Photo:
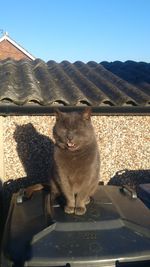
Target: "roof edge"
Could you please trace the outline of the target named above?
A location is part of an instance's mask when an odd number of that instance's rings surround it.
[[[67,112],[76,111],[80,111],[84,110],[86,106],[53,106],[53,107],[34,105],[31,104],[27,105],[19,106],[12,104],[1,104],[0,107],[0,116],[20,116],[24,115],[31,116],[29,115],[38,116],[43,115],[50,116],[54,115],[56,108],[58,108],[62,111]],[[121,107],[113,107],[115,106],[107,107],[97,107],[91,106],[92,110],[92,115],[101,116],[150,116],[150,108],[149,106],[141,107],[137,106],[131,107],[125,107],[127,106]]]
[[[33,60],[37,59],[36,58],[21,46],[10,37],[9,37],[7,33],[6,33],[0,38],[0,42],[4,41],[2,40],[7,40],[8,41],[18,49],[31,59]]]

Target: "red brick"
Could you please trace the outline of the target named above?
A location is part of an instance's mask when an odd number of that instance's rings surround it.
[[[6,40],[2,40],[4,41],[0,42],[0,60],[2,60],[8,58],[12,58],[16,60],[19,60],[24,58],[31,59],[20,50],[8,41]]]

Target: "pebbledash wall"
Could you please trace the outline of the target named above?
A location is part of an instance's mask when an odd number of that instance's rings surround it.
[[[27,176],[44,179],[48,175],[51,170],[53,146],[53,140],[52,131],[55,120],[55,116],[45,116],[12,116],[0,117],[0,175],[2,182],[7,181],[10,179],[16,179]],[[100,178],[106,184],[115,177],[116,173],[123,173],[123,170],[133,171],[142,171],[150,169],[150,117],[145,115],[143,116],[131,116],[133,115],[126,116],[122,115],[112,116],[107,115],[99,116],[94,115],[92,118],[93,125],[96,133],[96,136],[99,147],[101,158]]]

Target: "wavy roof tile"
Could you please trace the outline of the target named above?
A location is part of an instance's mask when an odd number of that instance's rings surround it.
[[[40,59],[32,61],[24,59],[19,61],[9,59],[0,61],[0,106],[7,106],[12,105],[22,107],[32,103],[32,106],[45,107],[51,107],[55,105],[59,105],[71,107],[75,107],[85,105],[90,105],[95,108],[108,107],[112,109],[116,107],[122,108],[126,106],[146,108],[150,108],[150,64],[146,63],[139,63],[128,61],[124,63],[120,62],[114,62],[110,63],[106,62],[98,63],[90,61],[86,64],[80,61],[73,63],[66,61],[59,63],[51,60],[46,63]]]

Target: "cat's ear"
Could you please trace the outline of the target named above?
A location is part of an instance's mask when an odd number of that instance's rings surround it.
[[[90,120],[92,109],[91,111],[91,107],[87,107],[87,109],[86,107],[82,114],[84,120]]]
[[[55,116],[57,120],[61,118],[62,117],[62,113],[59,109],[55,109]]]

